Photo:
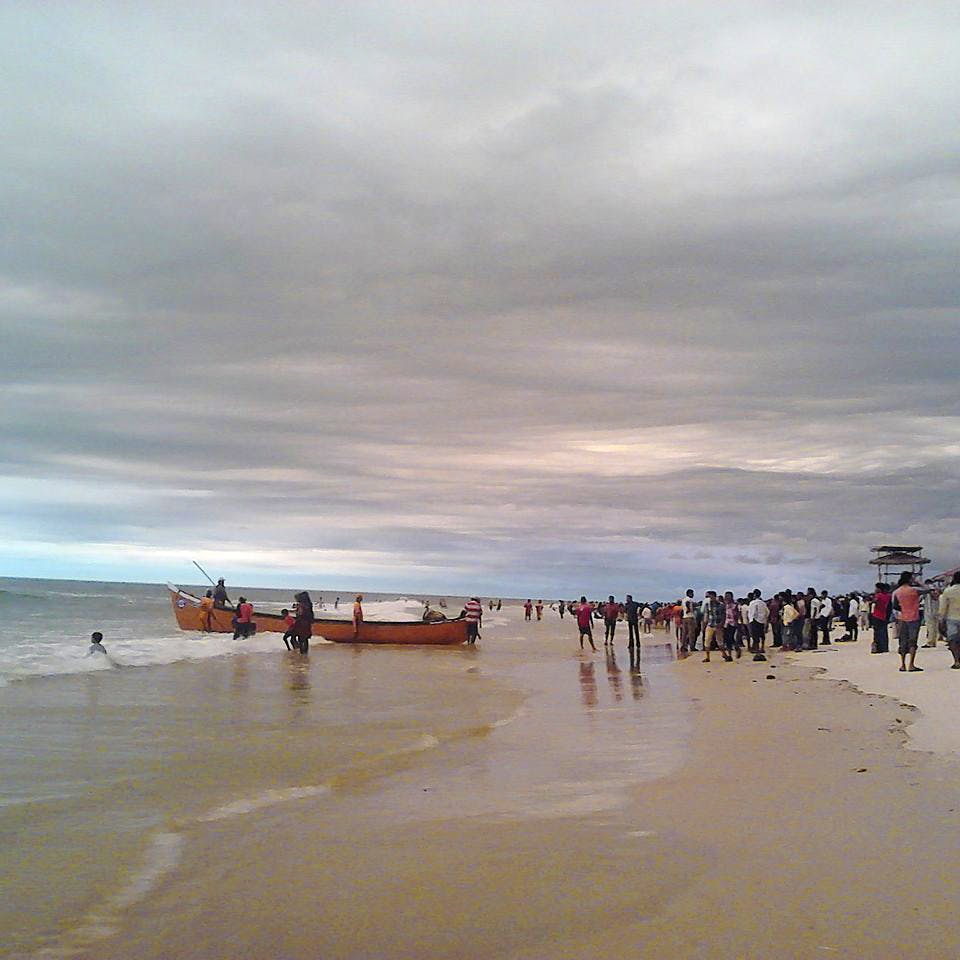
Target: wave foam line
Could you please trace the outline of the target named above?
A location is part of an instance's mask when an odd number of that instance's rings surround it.
[[[180,834],[173,832],[163,832],[156,835],[149,845],[140,868],[129,879],[125,887],[99,907],[87,914],[76,927],[69,931],[61,944],[42,948],[33,955],[38,960],[65,960],[87,949],[91,944],[108,938],[116,932],[121,913],[138,902],[142,901],[180,861],[184,840]]]
[[[231,819],[261,810],[276,805],[294,800],[324,795],[331,793],[331,787],[326,784],[317,784],[278,789],[270,789],[251,797],[235,800],[218,807],[206,814],[197,817],[195,822],[202,823],[216,822]]]

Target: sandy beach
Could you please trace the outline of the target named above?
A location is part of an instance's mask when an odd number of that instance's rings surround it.
[[[337,784],[338,807],[327,797],[308,797],[272,808],[193,831],[179,867],[125,913],[116,933],[73,955],[88,957],[501,958],[516,960],[626,956],[652,958],[950,957],[959,932],[953,893],[957,860],[950,832],[960,812],[957,758],[906,747],[918,713],[887,697],[861,693],[849,683],[817,677],[823,667],[868,659],[866,643],[795,657],[772,654],[770,661],[701,664],[700,657],[645,668],[631,699],[627,670],[605,671],[605,653],[578,655],[569,623],[523,624],[512,610],[480,656],[519,640],[530,647],[544,685],[514,722],[445,744],[428,765],[399,763],[386,781]],[[631,777],[629,744],[621,739],[661,690],[675,685],[692,714],[663,713],[648,735],[666,738],[672,724],[685,728],[683,748],[670,747],[677,761],[640,780]],[[572,767],[546,784],[551,756]],[[563,698],[547,695],[562,680]],[[574,740],[573,754],[558,752]]]

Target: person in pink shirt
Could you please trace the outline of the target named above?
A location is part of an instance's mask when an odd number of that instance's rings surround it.
[[[900,672],[921,672],[922,668],[915,666],[920,626],[920,607],[922,594],[929,592],[928,588],[914,584],[914,574],[905,570],[900,576],[897,589],[893,593],[893,608],[899,611],[898,651],[901,659]]]
[[[533,607],[532,601],[531,599],[527,599],[523,606],[524,610],[524,617],[525,621],[530,621]]]
[[[579,605],[576,610],[576,615],[579,631],[579,638],[581,651],[584,647],[584,637],[587,638],[592,649],[596,651],[592,636],[592,627],[593,611],[585,596],[581,596]]]

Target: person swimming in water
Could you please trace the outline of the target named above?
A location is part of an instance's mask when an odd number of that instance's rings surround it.
[[[90,640],[90,646],[87,652],[86,656],[103,656],[111,666],[117,666],[116,662],[111,658],[103,645],[103,635],[100,631],[92,632]]]

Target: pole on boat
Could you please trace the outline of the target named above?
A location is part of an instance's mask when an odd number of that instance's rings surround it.
[[[215,584],[213,580],[200,564],[194,560],[193,563],[201,572],[211,584],[215,586]]]

